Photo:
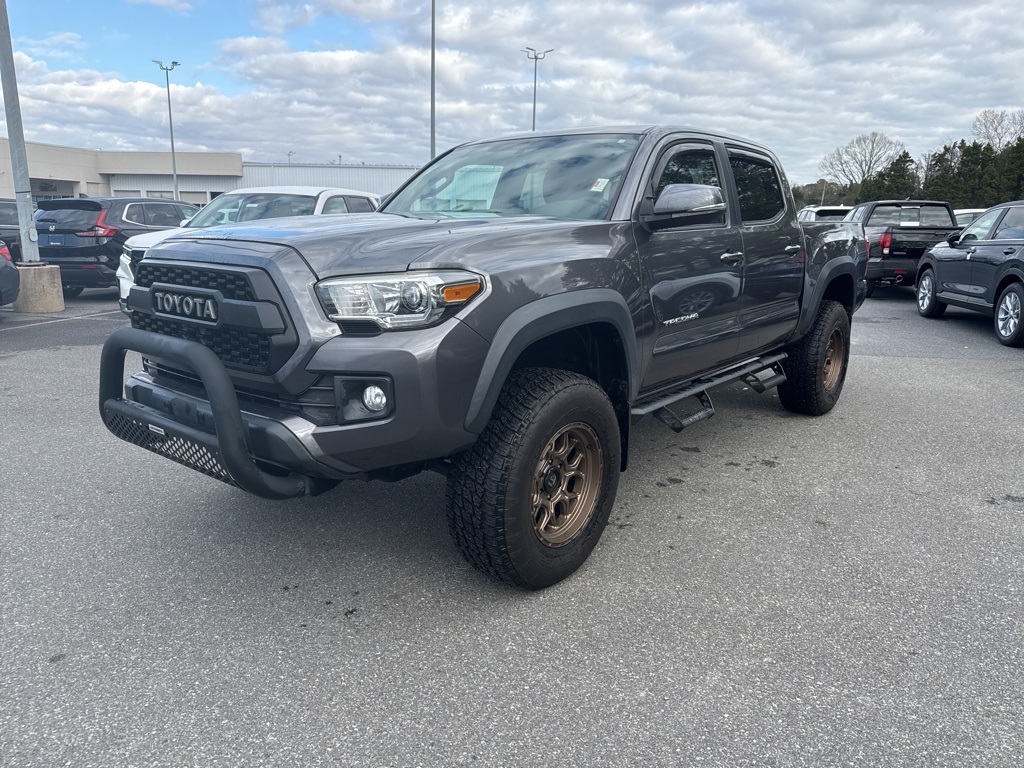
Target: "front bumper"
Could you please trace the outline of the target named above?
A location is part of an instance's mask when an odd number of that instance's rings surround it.
[[[487,345],[475,332],[457,320],[418,333],[414,344],[410,334],[388,334],[373,338],[339,337],[321,346],[306,365],[307,370],[345,380],[350,376],[378,375],[393,382],[394,410],[381,419],[323,425],[301,415],[250,404],[241,407],[235,385],[222,361],[208,348],[199,343],[130,328],[119,329],[107,340],[101,356],[99,410],[106,427],[120,438],[263,498],[283,499],[315,492],[325,484],[348,478],[367,477],[445,457],[469,446],[477,437],[463,426],[475,379],[486,355]],[[202,385],[194,389],[168,386],[146,372],[132,376],[122,390],[124,358],[129,349],[183,370],[194,371]]]

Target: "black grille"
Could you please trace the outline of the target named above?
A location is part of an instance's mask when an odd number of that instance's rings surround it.
[[[139,264],[146,253],[146,249],[132,249],[129,256],[132,273],[137,274]]]
[[[116,412],[107,412],[108,426],[112,433],[121,439],[144,448],[211,477],[231,485],[235,485],[217,458],[204,446],[181,437],[169,435],[159,435],[150,430],[147,425]]]
[[[212,350],[224,363],[266,370],[269,366],[271,350],[270,338],[259,332],[198,326],[194,324],[156,317],[135,311],[131,316],[132,327],[200,343]]]
[[[242,274],[219,272],[202,269],[174,266],[156,265],[140,261],[137,271],[136,283],[140,286],[148,288],[155,283],[161,283],[220,291],[227,300],[256,301],[256,296],[247,277]]]
[[[337,401],[333,377],[326,374],[301,394],[293,396],[277,390],[267,392],[235,384],[236,396],[241,404],[253,406],[264,410],[269,409],[299,414],[319,425],[338,425]],[[178,369],[145,357],[143,361],[144,370],[163,383],[171,382],[176,389],[188,388],[207,399],[207,393],[200,377],[192,372]]]

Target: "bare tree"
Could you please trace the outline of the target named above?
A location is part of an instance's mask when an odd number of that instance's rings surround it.
[[[860,185],[871,175],[888,166],[906,151],[904,144],[877,132],[858,136],[846,145],[838,148],[821,160],[819,170],[828,178],[846,185]]]
[[[972,125],[971,130],[972,136],[981,142],[991,145],[996,152],[1000,152],[1010,143],[1019,135],[1015,128],[1016,113],[1012,114],[1005,110],[985,109],[977,116]]]
[[[1010,141],[1023,137],[1024,137],[1024,109],[1018,109],[1010,114],[1010,118],[1012,133]]]

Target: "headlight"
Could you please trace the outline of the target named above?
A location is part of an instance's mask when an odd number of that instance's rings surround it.
[[[440,321],[447,310],[451,311],[465,304],[482,291],[485,283],[480,275],[464,271],[447,270],[434,272],[414,272],[346,278],[333,278],[322,281],[316,286],[318,296],[328,316],[334,321],[369,320],[374,322],[383,330],[392,330],[425,327]]]

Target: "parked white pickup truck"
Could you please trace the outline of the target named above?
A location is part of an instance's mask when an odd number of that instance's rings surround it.
[[[181,223],[181,227],[136,235],[125,241],[116,274],[120,293],[119,303],[122,311],[127,313],[126,302],[134,281],[135,268],[148,249],[171,236],[193,229],[280,217],[329,214],[365,213],[376,211],[381,198],[374,193],[338,188],[328,188],[313,186],[266,186],[233,190],[217,197],[192,218]]]

